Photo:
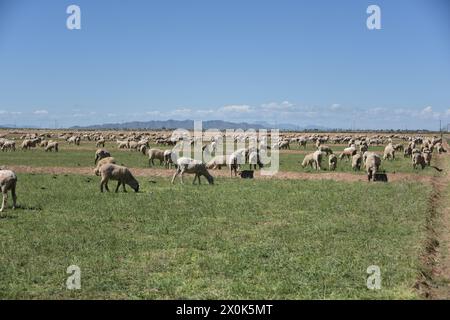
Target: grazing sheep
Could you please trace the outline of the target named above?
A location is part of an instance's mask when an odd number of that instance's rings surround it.
[[[302,166],[303,168],[309,165],[315,169],[316,170],[321,170],[321,164],[323,153],[320,151],[318,150],[313,153],[306,155],[302,163]]]
[[[388,160],[386,159],[395,160],[395,150],[391,142],[385,147],[384,151],[383,160]]]
[[[119,149],[127,149],[129,145],[129,142],[127,141],[122,141],[118,140],[116,141]]]
[[[424,169],[426,165],[425,159],[422,153],[413,153],[412,156],[412,163],[414,170],[419,164],[421,167],[421,169]]]
[[[45,148],[46,153],[48,151],[53,151],[58,152],[58,142],[50,142],[50,144],[49,142]]]
[[[162,165],[163,164],[165,160],[164,155],[164,150],[153,148],[148,150],[149,166],[151,165],[155,165],[154,163],[154,159],[158,159],[160,161],[160,165]]]
[[[335,154],[330,154],[332,155],[329,155],[328,163],[329,165],[329,169],[330,171],[334,171],[336,169],[337,163],[338,158],[337,157]]]
[[[95,160],[94,164],[97,164],[97,161],[104,158],[109,157],[111,157],[111,155],[107,150],[103,149],[97,149],[95,153]]]
[[[199,184],[201,184],[200,176],[204,176],[208,181],[209,185],[214,183],[214,179],[209,173],[204,162],[186,157],[180,157],[177,161],[177,168],[175,173],[173,176],[171,183],[173,184],[176,177],[180,175],[181,182],[183,185],[183,177],[184,173],[188,173],[195,174],[193,185],[198,177]]]
[[[285,141],[281,141],[278,146],[280,150],[285,149],[290,149],[290,144],[288,140],[283,140]]]
[[[94,174],[98,176],[100,175],[100,169],[102,165],[109,163],[116,164],[116,162],[115,158],[111,157],[105,157],[107,158],[103,158],[98,161],[97,164],[96,168],[94,170]]]
[[[422,154],[423,157],[427,166],[430,166],[431,165],[432,151],[428,149],[427,149],[423,151]]]
[[[105,142],[106,142],[104,138],[99,138],[101,139],[97,140],[96,145],[97,148],[101,146],[102,147],[104,148],[105,146]]]
[[[353,155],[352,160],[352,169],[356,171],[359,171],[361,167],[362,159],[362,157],[360,153],[356,153],[358,154]]]
[[[25,150],[30,149],[36,147],[37,144],[41,142],[41,140],[40,138],[37,138],[33,139],[26,139],[22,142],[21,147],[22,150]]]
[[[351,157],[356,154],[357,151],[355,145],[352,144],[350,147],[344,149],[344,151],[340,154],[339,159],[342,160],[345,156],[347,161],[351,158],[349,157]]]
[[[4,151],[10,150],[11,151],[16,151],[16,146],[15,141],[9,140],[5,140],[7,141],[4,141],[1,147],[1,150]]]
[[[108,182],[110,180],[118,181],[118,183],[115,192],[117,192],[121,184],[123,188],[123,192],[126,192],[125,184],[128,184],[135,192],[139,192],[139,184],[132,174],[128,168],[110,163],[108,163],[101,166],[99,170],[101,175],[101,179],[100,190],[102,193],[104,187],[109,193]]]
[[[8,191],[11,191],[13,202],[13,207],[11,207],[15,210],[17,197],[16,196],[16,191],[17,177],[13,171],[0,169],[0,187],[3,197],[2,201],[2,205],[0,209],[0,212],[3,212],[5,208],[7,201],[8,195]]]
[[[363,156],[364,164],[367,173],[368,179],[368,181],[372,181],[370,180],[376,181],[376,174],[379,169],[380,163],[381,165],[381,160],[380,156],[375,153],[371,152],[365,152]]]
[[[305,156],[302,162],[301,166],[304,168],[308,166],[308,165],[312,167],[313,168],[315,168],[314,154],[312,153],[306,155]]]

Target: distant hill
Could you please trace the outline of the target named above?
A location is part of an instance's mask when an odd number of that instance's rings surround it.
[[[174,129],[181,128],[191,130],[194,128],[194,120],[153,120],[142,122],[138,121],[119,123],[112,123],[84,126],[75,126],[68,129],[83,130],[98,130],[119,129],[123,130],[130,129],[128,130],[161,129]],[[328,131],[330,128],[319,126],[311,125],[303,127],[296,125],[285,123],[275,125],[265,122],[258,122],[252,123],[242,122],[238,123],[219,120],[210,120],[201,122],[203,129],[216,129],[220,130],[231,129],[241,129],[245,130],[252,129],[269,129],[278,128],[281,130],[295,130],[300,131],[307,130],[311,131],[316,130]]]
[[[181,128],[189,130],[194,128],[194,120],[168,120],[164,121],[156,120],[152,121],[140,122],[139,121],[120,123],[111,123],[87,126],[76,126],[69,128],[72,129],[105,130],[106,129],[175,129]],[[238,123],[230,122],[219,120],[211,120],[207,121],[202,121],[202,129],[217,129],[221,130],[230,129],[241,129],[246,130],[251,128],[256,129],[264,129],[268,127],[257,124],[252,124],[244,122]]]

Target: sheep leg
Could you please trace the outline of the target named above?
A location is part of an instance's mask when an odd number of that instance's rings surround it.
[[[195,182],[198,176],[197,172],[194,177],[193,184],[195,184]]]
[[[178,174],[179,174],[180,170],[178,169],[177,169],[173,176],[171,183],[174,184],[174,181]]]
[[[13,204],[12,210],[13,209],[17,208],[16,207],[17,198],[16,193],[16,185],[14,184],[11,189]]]
[[[116,186],[115,193],[117,193],[119,188],[121,184],[121,181],[118,181],[117,188]]]
[[[127,192],[125,183],[122,181],[122,186],[124,194],[125,193]]]
[[[108,183],[108,179],[106,178],[102,178],[101,184],[100,187],[101,192],[103,192],[103,187],[105,187],[106,191],[110,192],[109,191],[109,189],[107,183]]]
[[[184,174],[184,170],[181,170],[180,181],[181,179],[181,184],[184,184],[183,178]]]
[[[1,209],[0,207],[0,212],[3,212],[7,202],[7,198],[8,198],[7,192],[6,190],[2,190],[3,197],[2,204]]]

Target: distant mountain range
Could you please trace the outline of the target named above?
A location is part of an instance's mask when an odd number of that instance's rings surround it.
[[[139,122],[139,121],[120,123],[112,123],[84,126],[75,126],[68,129],[82,129],[89,130],[126,129],[174,129],[181,128],[189,130],[194,128],[194,120],[167,120],[163,121],[159,120],[153,120],[151,121]],[[241,129],[245,130],[252,129],[272,129],[277,128],[281,130],[329,130],[329,128],[318,126],[310,126],[302,127],[291,124],[282,124],[272,125],[266,122],[258,122],[252,123],[242,122],[238,123],[219,120],[202,121],[202,129],[216,129],[220,130],[231,129]]]

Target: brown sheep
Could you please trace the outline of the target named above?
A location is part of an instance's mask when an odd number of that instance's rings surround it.
[[[109,193],[108,182],[110,180],[114,180],[118,182],[115,192],[117,193],[121,184],[123,188],[123,192],[126,192],[125,184],[129,185],[135,192],[139,192],[139,184],[132,174],[128,168],[114,164],[110,163],[101,166],[99,170],[100,170],[101,178],[100,190],[102,193],[104,187]]]

